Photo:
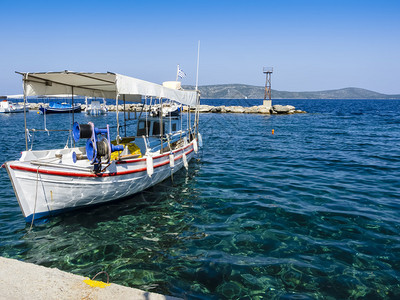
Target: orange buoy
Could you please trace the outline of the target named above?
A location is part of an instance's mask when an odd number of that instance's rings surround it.
[[[272,135],[274,135],[274,129],[272,129]]]

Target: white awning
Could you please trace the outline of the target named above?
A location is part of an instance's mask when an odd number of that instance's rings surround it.
[[[129,101],[140,102],[140,96],[152,96],[152,97],[168,99],[187,105],[196,106],[197,100],[197,92],[193,91],[175,90],[161,85],[138,79],[114,73],[86,73],[78,72],[65,71],[61,72],[29,73],[18,73],[24,76],[24,82],[26,83],[25,96],[65,95],[64,94],[85,96],[90,97],[100,97],[110,99],[116,99],[116,97]]]

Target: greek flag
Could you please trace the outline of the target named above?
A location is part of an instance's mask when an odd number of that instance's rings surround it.
[[[178,77],[183,78],[187,75],[183,72],[184,71],[180,69],[178,65]]]

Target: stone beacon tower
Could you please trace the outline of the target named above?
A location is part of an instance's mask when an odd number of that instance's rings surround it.
[[[273,68],[271,67],[263,67],[263,73],[266,74],[265,92],[264,97],[263,106],[264,106],[268,109],[270,109],[272,105],[271,94],[271,76],[273,72]]]

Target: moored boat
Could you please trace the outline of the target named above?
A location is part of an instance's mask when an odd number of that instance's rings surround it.
[[[74,123],[72,133],[76,145],[70,148],[39,150],[29,150],[27,138],[29,130],[26,126],[26,149],[18,160],[5,162],[5,164],[21,209],[27,222],[43,217],[50,216],[68,210],[108,202],[135,194],[164,180],[183,167],[188,167],[188,163],[194,156],[201,144],[201,136],[198,131],[198,112],[193,121],[188,114],[187,130],[178,117],[154,117],[146,115],[138,119],[136,135],[121,137],[118,110],[116,116],[116,133],[108,125],[104,128],[97,128],[94,123],[82,124]],[[71,94],[92,97],[105,97],[115,100],[118,108],[118,100],[140,102],[144,96],[145,104],[148,99],[157,99],[162,107],[163,99],[191,106],[197,106],[199,102],[199,92],[176,90],[156,84],[114,73],[81,73],[64,71],[66,72],[36,73],[22,73],[26,96],[62,94],[74,83]],[[110,137],[115,134],[115,139]],[[77,145],[84,142],[83,146]]]
[[[86,99],[88,98],[85,99],[86,107],[85,111],[87,115],[90,115],[95,116],[107,114],[108,111],[105,100],[104,98],[102,103],[97,99]]]
[[[81,104],[76,104],[72,105],[67,103],[51,102],[50,102],[48,106],[43,106],[39,107],[39,111],[43,114],[65,113],[73,113],[71,112],[77,113],[81,112]]]
[[[17,103],[15,103],[7,99],[11,99],[15,97],[11,96],[3,96],[1,97],[0,98],[0,113],[19,113],[24,112],[24,106]],[[16,97],[20,98],[20,94]],[[29,109],[26,110],[29,111]]]

